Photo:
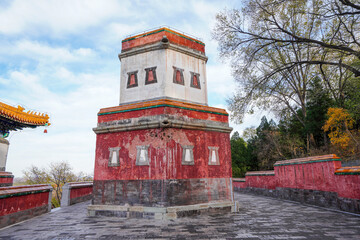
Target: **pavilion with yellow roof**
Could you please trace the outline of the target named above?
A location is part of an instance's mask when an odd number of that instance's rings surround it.
[[[14,131],[21,130],[24,128],[35,128],[41,126],[50,126],[49,117],[47,114],[30,111],[24,112],[25,108],[21,106],[14,107],[4,103],[0,101],[0,187],[5,186],[12,186],[13,175],[9,172],[5,172],[7,156],[9,145],[9,141],[5,139],[9,135],[10,131]]]

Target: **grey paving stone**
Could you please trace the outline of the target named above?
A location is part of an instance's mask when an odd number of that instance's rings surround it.
[[[222,214],[204,215],[193,217],[170,220],[129,219],[110,217],[86,217],[86,208],[91,202],[79,203],[32,219],[0,230],[0,239],[45,239],[66,240],[89,239],[189,239],[319,239],[324,240],[339,239],[360,239],[360,215],[352,215],[281,200],[259,196],[235,193],[235,198],[241,203],[240,212],[235,214]]]

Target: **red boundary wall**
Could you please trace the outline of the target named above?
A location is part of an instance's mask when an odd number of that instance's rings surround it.
[[[233,178],[234,189],[238,191],[252,192],[282,198],[289,199],[321,206],[341,209],[341,210],[360,213],[360,166],[350,167],[341,167],[341,159],[334,154],[319,156],[294,159],[275,162],[273,171],[265,171],[247,172],[245,178],[239,179]]]
[[[92,199],[93,193],[93,182],[69,182],[64,185],[62,189],[64,191],[62,192],[61,205],[62,207],[85,201]]]
[[[44,213],[51,211],[51,199],[52,187],[49,185],[42,184],[44,185],[30,185],[10,187],[0,187],[0,228],[25,220]]]

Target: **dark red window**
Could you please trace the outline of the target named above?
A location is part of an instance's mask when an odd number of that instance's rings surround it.
[[[145,70],[146,72],[145,85],[155,83],[157,82],[156,71],[156,67],[152,67],[150,68],[146,68]]]
[[[135,72],[131,72],[127,73],[128,75],[127,88],[137,87],[138,86],[138,82],[137,75],[138,71],[133,71]]]
[[[184,85],[184,81],[183,72],[184,70],[179,68],[173,67],[174,69],[173,82],[179,84]]]

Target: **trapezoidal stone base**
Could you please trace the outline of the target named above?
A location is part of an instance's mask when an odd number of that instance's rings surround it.
[[[177,218],[194,216],[202,214],[239,212],[238,211],[239,202],[226,201],[222,202],[188,205],[183,206],[163,207],[154,207],[132,206],[105,205],[90,205],[88,208],[88,216],[109,216],[127,218],[136,218],[159,219],[175,219]]]

